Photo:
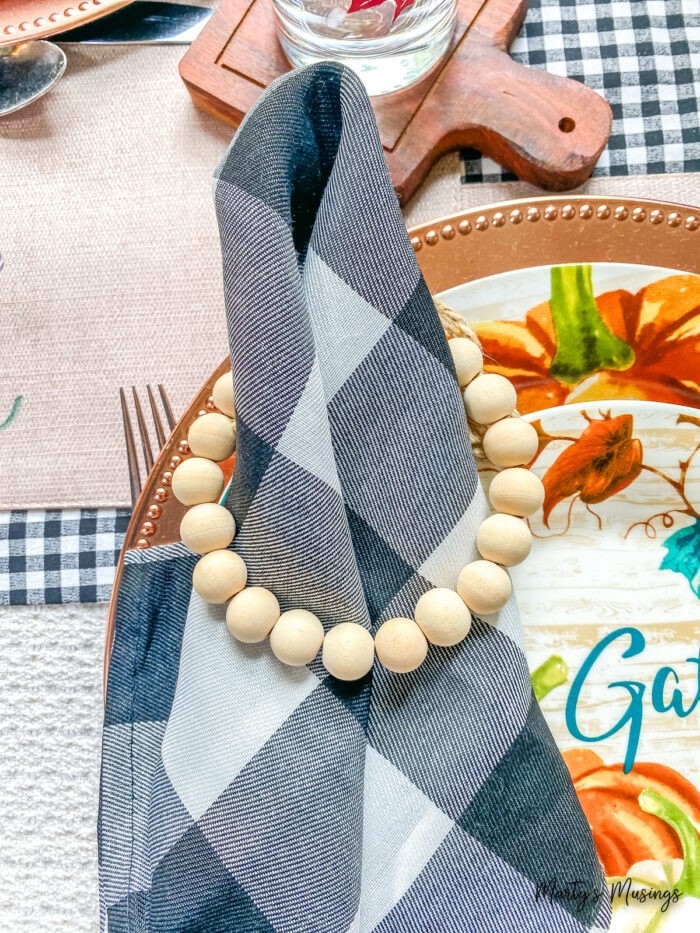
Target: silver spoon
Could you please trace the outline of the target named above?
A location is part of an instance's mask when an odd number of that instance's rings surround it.
[[[66,56],[62,49],[53,43],[44,40],[26,42],[7,47],[0,47],[0,116],[12,113],[26,106],[44,94],[64,73],[67,62]]]

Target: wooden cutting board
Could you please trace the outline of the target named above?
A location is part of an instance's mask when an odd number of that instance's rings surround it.
[[[458,21],[449,55],[420,81],[406,89],[372,99],[389,168],[400,200],[406,202],[437,158],[452,149],[474,147],[528,182],[556,192],[580,185],[590,174],[610,134],[612,116],[608,104],[595,91],[576,81],[515,63],[507,52],[525,17],[528,0],[458,0]],[[237,126],[265,87],[290,67],[278,42],[272,0],[224,0],[179,64],[181,75],[197,106],[218,118]]]

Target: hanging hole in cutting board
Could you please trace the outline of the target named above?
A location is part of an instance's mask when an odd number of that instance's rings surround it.
[[[568,133],[572,132],[575,128],[576,124],[574,119],[570,117],[564,117],[559,121],[558,126],[559,130],[564,133]]]

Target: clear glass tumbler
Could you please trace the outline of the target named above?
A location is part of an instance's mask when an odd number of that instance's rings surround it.
[[[454,27],[456,14],[456,0],[342,0],[273,0],[278,22],[278,33],[281,45],[292,65],[299,67],[313,62],[330,59],[342,62],[357,71],[371,95],[375,95],[397,90],[419,79],[446,53]]]

